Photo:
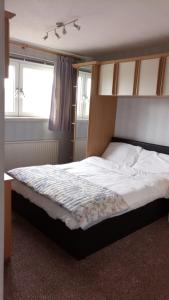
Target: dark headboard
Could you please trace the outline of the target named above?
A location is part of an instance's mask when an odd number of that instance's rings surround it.
[[[121,142],[137,146],[140,146],[145,149],[151,151],[155,151],[159,153],[161,153],[168,154],[169,156],[169,146],[165,146],[159,145],[143,142],[133,140],[122,138],[117,137],[113,137],[112,140],[112,142]]]

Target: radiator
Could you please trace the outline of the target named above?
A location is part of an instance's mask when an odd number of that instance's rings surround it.
[[[59,140],[43,140],[39,141],[29,141],[5,142],[5,170],[7,170],[18,167],[34,165],[47,164],[54,164],[58,162],[58,156]]]
[[[83,159],[86,158],[86,152],[87,140],[85,139],[76,139],[74,143],[74,152],[73,159],[74,161],[78,161]]]

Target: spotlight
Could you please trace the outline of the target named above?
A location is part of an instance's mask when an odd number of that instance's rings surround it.
[[[73,25],[77,30],[80,30],[81,28],[79,25],[74,22]]]
[[[43,40],[46,40],[48,37],[48,33],[46,33],[46,34],[43,38]]]
[[[56,22],[57,29],[58,28],[60,28],[64,26],[64,23],[62,22]]]
[[[67,32],[65,26],[63,26],[63,31],[62,32],[64,36]]]
[[[43,38],[43,40],[47,40],[50,35],[51,31],[59,40],[62,36],[62,34],[65,35],[68,33],[66,29],[68,28],[65,26],[69,26],[71,23],[71,27],[73,24],[73,27],[79,31],[81,28],[82,27],[77,24],[78,20],[78,18],[73,18],[75,19],[65,22],[56,22],[56,25],[52,28],[47,31]]]
[[[56,37],[59,39],[60,39],[60,36],[57,32],[55,28],[55,32],[54,32]]]

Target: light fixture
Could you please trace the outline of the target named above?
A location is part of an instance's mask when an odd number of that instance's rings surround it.
[[[73,24],[73,25],[78,31],[82,28],[77,24],[76,23],[75,24],[76,20]]]
[[[69,24],[73,24],[73,27],[77,29],[78,31],[82,28],[76,23],[78,22],[78,18],[74,19],[68,22],[56,22],[56,25],[52,28],[46,32],[45,37],[44,35],[43,40],[47,40],[49,36],[49,33],[54,32],[54,34],[59,40],[61,37],[59,33],[58,35],[58,30],[61,29],[62,29],[62,33],[63,35],[67,34],[66,26],[71,25]]]
[[[62,32],[64,36],[67,32],[65,26],[63,26],[63,29]]]
[[[45,36],[43,38],[45,41],[48,37],[48,31]]]
[[[54,34],[55,32],[55,36],[59,39],[60,39],[60,36],[57,32],[55,28]]]

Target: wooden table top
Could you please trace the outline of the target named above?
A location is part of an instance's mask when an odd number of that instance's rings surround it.
[[[4,181],[9,181],[13,180],[13,178],[7,174],[5,172],[4,175]]]

